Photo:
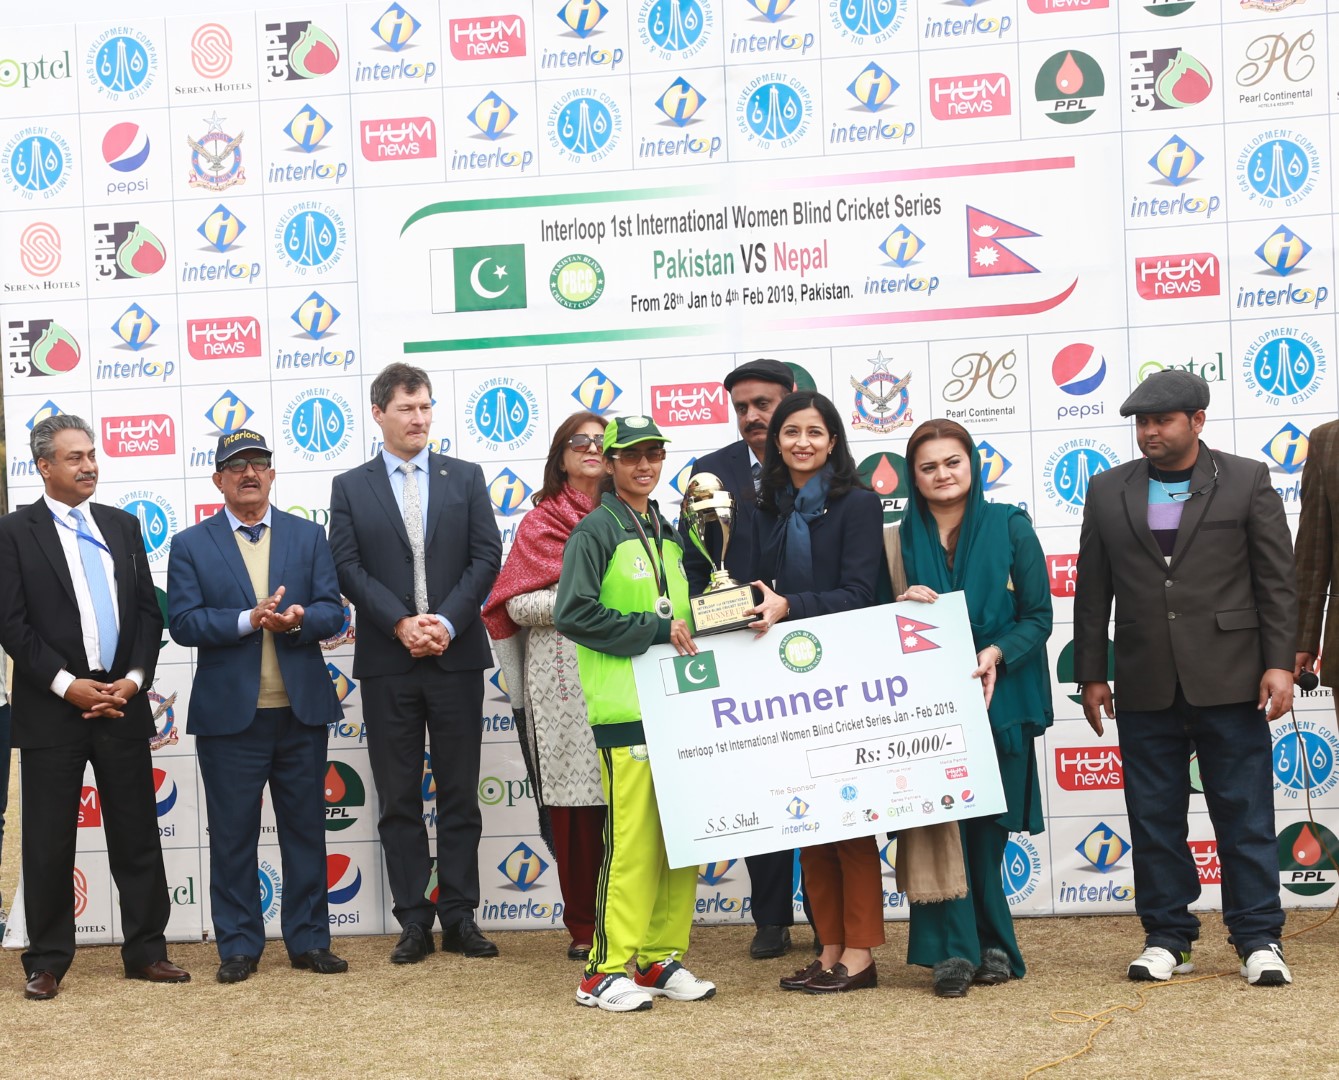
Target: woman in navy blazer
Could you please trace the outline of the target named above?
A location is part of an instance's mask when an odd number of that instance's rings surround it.
[[[860,479],[835,407],[829,399],[811,390],[787,395],[772,414],[763,468],[751,564],[758,568],[763,596],[752,627],[763,634],[781,619],[802,619],[875,605],[883,557],[881,500]],[[884,942],[882,886],[877,843],[872,835],[802,848],[800,858],[815,929],[823,947],[818,960],[780,982],[783,989],[819,994],[864,989],[878,984],[871,948]]]

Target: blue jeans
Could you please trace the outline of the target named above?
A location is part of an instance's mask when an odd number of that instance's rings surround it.
[[[1270,730],[1255,702],[1198,708],[1188,703],[1178,685],[1173,705],[1164,711],[1140,712],[1117,709],[1117,722],[1125,779],[1125,795],[1132,840],[1136,908],[1146,933],[1147,944],[1175,952],[1187,950],[1198,937],[1200,922],[1187,908],[1201,893],[1194,859],[1188,848],[1189,757],[1197,753],[1206,804],[1216,834],[1221,868],[1223,915],[1231,942],[1241,956],[1279,941],[1285,920],[1279,897],[1279,865],[1274,813]]]

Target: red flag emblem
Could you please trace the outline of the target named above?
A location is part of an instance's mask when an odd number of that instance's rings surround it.
[[[924,637],[924,632],[937,630],[937,626],[925,623],[903,616],[899,616],[897,621],[899,642],[903,653],[907,654],[939,648],[940,646]]]
[[[969,277],[1019,274],[1040,272],[1035,267],[1001,244],[1000,240],[1039,237],[1037,233],[972,207],[967,206]]]

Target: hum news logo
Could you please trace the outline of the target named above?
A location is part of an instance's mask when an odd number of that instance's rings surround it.
[[[1123,762],[1118,748],[1105,746],[1057,747],[1054,752],[1054,776],[1059,787],[1065,791],[1118,790],[1123,789]]]
[[[651,388],[652,415],[658,426],[683,426],[727,423],[730,418],[730,401],[722,383],[718,382],[695,383],[655,386]]]
[[[931,113],[938,120],[953,120],[1012,115],[1012,87],[1006,74],[999,72],[990,73],[932,78],[929,83]]]
[[[527,55],[526,25],[522,16],[514,14],[479,16],[448,20],[448,44],[453,58],[459,61],[467,61],[522,57]]]
[[[402,117],[365,120],[360,122],[360,151],[365,160],[372,162],[414,160],[437,157],[437,129],[433,120],[426,116]]]
[[[186,326],[186,342],[189,355],[197,360],[258,358],[262,355],[259,320],[250,314],[188,320]]]
[[[1221,885],[1221,867],[1216,839],[1188,840],[1188,846],[1194,861],[1200,885]]]
[[[104,417],[101,423],[103,451],[110,457],[164,456],[176,453],[175,428],[171,417],[166,414],[144,414],[146,415]]]
[[[1184,254],[1147,256],[1135,258],[1136,287],[1139,296],[1146,300],[1161,300],[1216,296],[1220,294],[1220,263],[1216,255],[1205,252]]]
[[[1048,582],[1051,594],[1056,597],[1072,599],[1075,595],[1077,575],[1077,553],[1056,555],[1046,555],[1046,562]]]

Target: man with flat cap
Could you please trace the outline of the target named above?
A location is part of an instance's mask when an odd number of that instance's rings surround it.
[[[265,438],[245,428],[219,437],[212,480],[224,498],[223,510],[174,537],[168,569],[169,627],[174,641],[198,651],[186,730],[194,737],[209,819],[212,920],[221,961],[216,977],[220,983],[239,983],[255,972],[266,939],[257,883],[262,791],[268,781],[277,827],[284,883],[280,920],[291,966],[321,974],[343,973],[348,963],[330,951],[325,834],[326,727],[343,714],[319,645],[342,626],[343,610],[333,558],[322,527],[274,508],[268,499],[275,474]]]
[[[1192,969],[1191,950],[1200,922],[1188,909],[1201,892],[1194,859],[1187,845],[1191,757],[1194,753],[1221,863],[1223,916],[1249,985],[1279,986],[1293,981],[1280,947],[1283,923],[1274,819],[1270,722],[1291,709],[1297,623],[1297,601],[1289,528],[1264,463],[1209,449],[1200,438],[1211,393],[1205,380],[1184,371],[1164,370],[1147,377],[1120,407],[1122,416],[1135,416],[1136,439],[1144,457],[1093,476],[1085,501],[1074,606],[1074,664],[1086,719],[1100,737],[1104,718],[1117,720],[1132,848],[1136,908],[1146,934],[1146,948],[1128,967],[1129,979],[1164,981]],[[1115,699],[1108,678],[1108,625],[1115,599]]]
[[[727,570],[737,582],[750,582],[759,577],[751,564],[751,540],[756,510],[756,497],[771,415],[781,400],[795,389],[794,373],[785,363],[762,357],[735,367],[723,380],[734,410],[741,439],[696,460],[692,474],[713,473],[734,497],[736,513],[724,564]],[[793,923],[793,849],[746,857],[752,892],[752,914],[756,928],[749,954],[756,959],[779,957],[790,948],[790,927]],[[706,586],[712,567],[691,541],[686,523],[681,516],[685,569],[692,595],[699,595]],[[716,557],[720,551],[719,527],[708,525],[707,548]]]

